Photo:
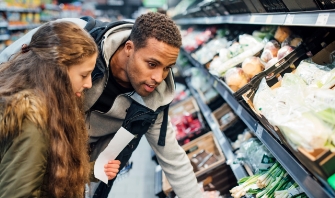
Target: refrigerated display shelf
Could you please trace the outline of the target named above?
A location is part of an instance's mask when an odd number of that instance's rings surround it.
[[[202,99],[198,93],[192,86],[188,79],[186,82],[190,91],[197,102],[199,107],[205,118],[209,126],[220,146],[225,156],[227,161],[233,161],[235,158],[231,144],[228,139],[225,135],[226,134],[222,133],[218,125],[214,120],[215,120],[214,116],[213,116],[212,112],[208,106]],[[230,164],[231,168],[234,174],[237,179],[238,180],[248,175],[246,171],[241,164]]]
[[[276,132],[271,132],[266,129],[235,99],[232,93],[227,85],[222,82],[218,77],[211,75],[207,69],[203,65],[197,61],[189,54],[183,49],[181,51],[188,59],[192,65],[200,69],[203,73],[205,78],[207,78],[207,82],[211,84],[218,92],[241,119],[255,134],[274,156],[277,160],[306,193],[310,197],[321,198],[331,197],[335,197],[335,193],[328,184],[323,183],[323,185],[312,176],[300,163],[296,158],[292,156],[286,148],[277,140],[270,134]],[[211,117],[207,116],[210,112],[205,109],[206,113],[205,117]],[[209,123],[212,120],[208,120]],[[220,137],[217,139],[220,140]]]
[[[179,19],[174,21],[179,25],[202,24],[208,24],[206,25],[215,24],[249,24],[272,25],[299,26],[329,27],[335,27],[335,11],[328,11],[312,11],[300,12],[280,13],[248,14],[240,14],[223,16],[209,17],[187,18]]]

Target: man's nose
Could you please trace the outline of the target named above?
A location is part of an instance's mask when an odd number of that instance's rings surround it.
[[[151,78],[158,84],[160,84],[164,79],[164,71],[161,69],[157,69],[153,71],[152,76]]]

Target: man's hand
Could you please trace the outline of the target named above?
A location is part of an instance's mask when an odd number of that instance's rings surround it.
[[[120,161],[118,160],[111,160],[113,161],[109,161],[104,167],[104,170],[107,176],[108,176],[108,180],[114,179],[119,171],[120,165]]]

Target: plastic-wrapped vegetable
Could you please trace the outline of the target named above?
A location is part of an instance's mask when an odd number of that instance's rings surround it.
[[[250,35],[245,34],[239,36],[239,44],[236,43],[227,49],[224,49],[220,50],[220,57],[221,58],[216,61],[212,61],[209,67],[210,70],[212,74],[215,74],[220,76],[224,75],[227,70],[243,62],[245,59],[254,55],[258,52],[264,47],[264,43],[263,42],[259,42],[257,39]],[[219,61],[221,61],[221,65],[220,63]]]
[[[279,60],[286,56],[294,50],[294,48],[290,46],[285,46],[281,48],[280,49],[278,52],[277,57]]]
[[[305,98],[305,104],[311,109],[318,114],[318,117],[331,124],[335,124],[335,90],[328,89],[324,89],[308,88],[305,92],[306,94],[304,98]]]
[[[246,84],[247,84],[249,80],[241,68],[232,68],[228,70],[225,75],[225,80],[229,87],[235,92]]]
[[[308,63],[307,61],[302,61],[297,68],[295,74],[302,78],[307,84],[307,85],[311,85],[317,87],[317,84],[319,80],[327,74],[330,70],[330,68],[312,63]]]
[[[318,87],[325,88],[325,89],[329,89],[335,86],[335,69],[332,69],[332,70],[323,76],[322,77],[322,78],[317,81],[317,83]]]
[[[265,50],[270,50],[272,54],[273,57],[276,57],[279,49],[280,49],[280,44],[275,40],[271,40],[265,44],[264,49]]]
[[[264,49],[263,53],[261,55],[261,60],[265,62],[266,63],[272,59],[274,58],[274,57],[271,51],[267,49]]]
[[[272,125],[276,126],[281,130],[288,141],[294,148],[300,146],[308,150],[312,150],[318,148],[326,148],[326,143],[331,139],[333,139],[333,126],[328,124],[318,117],[316,113],[309,108],[305,104],[304,100],[305,96],[305,88],[306,86],[299,76],[292,74],[285,74],[285,75],[282,81],[282,87],[272,90],[267,86],[265,79],[262,80],[260,87],[254,98],[254,107],[258,110],[265,116]]]
[[[262,71],[264,68],[264,67],[259,58],[252,56],[254,57],[247,58],[243,61],[242,65],[242,69],[248,78],[251,78]]]
[[[290,27],[282,26],[278,26],[278,27],[275,33],[274,37],[277,41],[281,43],[290,36],[291,32],[292,31],[288,28]]]

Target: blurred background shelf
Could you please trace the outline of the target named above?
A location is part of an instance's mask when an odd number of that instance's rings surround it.
[[[202,71],[204,78],[208,79],[208,83],[212,85],[241,119],[254,133],[274,156],[278,161],[305,192],[310,197],[335,197],[334,192],[328,184],[322,184],[313,177],[285,147],[271,134],[274,134],[266,129],[235,99],[230,90],[220,79],[212,75],[208,71],[202,64],[198,62],[190,55],[186,51],[182,49],[182,53],[186,56],[193,66],[197,67]],[[191,89],[193,95],[194,94],[201,110],[203,110],[204,115],[208,122],[208,123],[214,123],[210,115],[210,111],[197,95],[196,91]],[[231,152],[227,147],[229,147],[226,142],[226,140],[222,134],[220,135],[216,132],[216,136],[222,146],[223,152],[227,153],[227,158],[232,157]],[[211,124],[211,127],[213,131],[217,131],[215,126]]]
[[[201,24],[252,24],[275,25],[300,26],[330,27],[335,27],[335,11],[309,11],[307,12],[301,12],[279,13],[274,13],[240,14],[223,16],[205,17],[191,18],[187,18],[179,19],[175,20],[178,25]]]

